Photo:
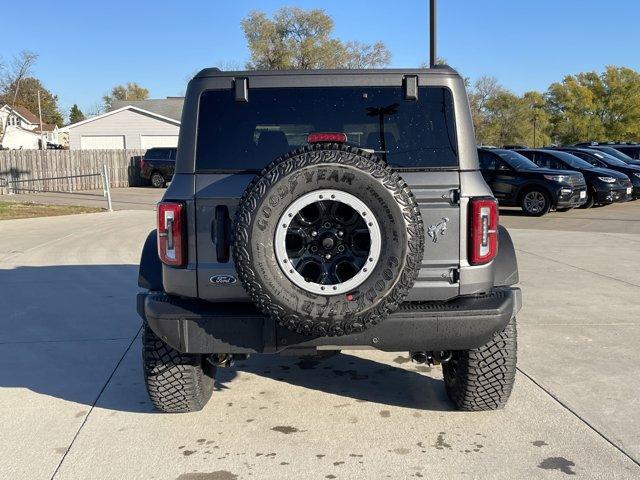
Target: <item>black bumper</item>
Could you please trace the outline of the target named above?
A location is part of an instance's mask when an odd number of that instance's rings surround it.
[[[461,297],[449,302],[406,303],[381,323],[362,332],[336,337],[316,337],[301,335],[280,326],[271,319],[264,316],[249,303],[217,304],[196,300],[171,297],[163,293],[139,293],[137,299],[138,312],[160,338],[175,349],[187,353],[274,353],[289,349],[306,349],[323,348],[348,349],[352,347],[369,347],[385,351],[419,351],[460,350],[476,348],[486,343],[496,331],[501,331],[521,307],[521,293],[519,288],[495,288],[490,295],[475,297]]]
[[[569,192],[563,193],[564,188],[560,190],[557,196],[556,208],[561,208],[578,207],[586,203],[587,199],[586,195],[587,189],[586,185],[582,186],[576,187]],[[581,192],[584,192],[583,196],[581,196]]]
[[[608,204],[618,202],[624,202],[632,199],[631,195],[627,193],[627,187],[612,187],[605,189],[597,190],[595,198],[596,203],[603,204]]]

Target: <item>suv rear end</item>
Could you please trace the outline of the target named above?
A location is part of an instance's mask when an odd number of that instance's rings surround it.
[[[173,176],[176,158],[177,148],[173,147],[154,147],[146,151],[140,162],[140,177],[150,182],[152,186],[159,188],[164,187],[166,183],[170,182]]]
[[[140,284],[151,292],[138,295],[139,312],[147,323],[151,339],[160,339],[193,365],[226,365],[237,355],[275,352],[295,354],[347,348],[375,348],[386,351],[410,351],[417,361],[443,362],[448,393],[461,409],[483,409],[500,407],[508,397],[515,372],[515,315],[520,305],[516,260],[508,233],[498,225],[496,202],[479,171],[474,135],[463,80],[447,67],[429,70],[221,72],[216,69],[204,70],[190,82],[185,102],[175,174],[159,208],[158,243],[162,264],[153,258],[155,237],[152,233],[143,253]],[[476,392],[464,372],[472,351],[497,340],[503,345],[498,363],[505,374],[503,387],[492,397],[486,385]],[[355,216],[336,214],[345,204],[358,212]],[[307,211],[313,206],[324,215],[320,221]],[[167,403],[155,393],[151,396],[162,410]],[[291,208],[310,195],[317,195],[296,210]],[[148,374],[155,392],[157,379],[150,368]],[[289,258],[294,245],[304,253]],[[366,232],[365,247],[356,245]]]

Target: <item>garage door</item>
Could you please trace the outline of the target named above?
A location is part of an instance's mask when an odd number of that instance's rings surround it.
[[[177,147],[178,139],[178,135],[141,135],[141,148],[143,150],[155,147]]]
[[[125,149],[125,141],[124,136],[86,136],[82,135],[80,139],[80,145],[82,150],[93,149]]]

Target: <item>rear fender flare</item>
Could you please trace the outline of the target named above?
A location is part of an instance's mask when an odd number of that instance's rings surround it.
[[[517,284],[519,280],[517,261],[514,246],[510,235],[505,227],[499,225],[499,243],[498,254],[494,261],[494,286],[509,286]]]
[[[153,291],[164,291],[162,276],[162,264],[157,252],[157,232],[154,228],[148,235],[143,247],[139,268],[138,285],[142,288]]]

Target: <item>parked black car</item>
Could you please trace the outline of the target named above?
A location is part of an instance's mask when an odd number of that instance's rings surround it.
[[[541,168],[526,157],[512,150],[493,148],[479,148],[478,152],[481,171],[484,178],[493,191],[501,206],[520,206],[526,215],[535,216],[542,216],[552,209],[562,211],[583,205],[587,200],[587,187],[583,175],[572,170],[562,171]]]
[[[586,161],[595,167],[606,168],[620,172],[628,176],[633,186],[632,196],[634,200],[640,198],[640,166],[632,165],[628,164],[605,152],[593,149],[572,147],[559,147],[558,149],[572,154]]]
[[[140,174],[142,179],[149,180],[152,186],[158,188],[162,188],[172,179],[174,172],[177,148],[165,147],[159,147],[148,149],[140,162]]]
[[[550,149],[528,149],[517,151],[541,167],[557,170],[575,170],[583,174],[588,186],[586,203],[580,208],[589,208],[595,204],[603,205],[630,200],[632,196],[632,184],[627,176],[619,172],[609,169],[595,167],[574,155],[562,151]]]
[[[638,160],[640,163],[640,144],[633,142],[627,143],[620,143],[608,145],[635,160]]]
[[[592,142],[593,143],[586,143],[576,144],[575,147],[583,147],[600,151],[608,154],[628,164],[633,165],[640,166],[640,160],[635,159],[611,145]]]

